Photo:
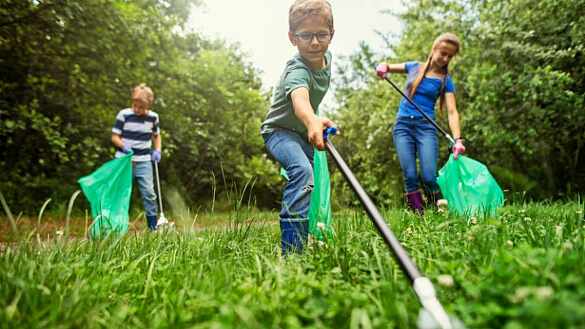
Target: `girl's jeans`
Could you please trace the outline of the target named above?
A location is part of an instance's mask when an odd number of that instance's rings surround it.
[[[436,181],[438,154],[438,141],[437,132],[433,125],[422,117],[402,116],[397,118],[393,131],[393,138],[399,159],[404,178],[406,193],[413,192],[419,189],[419,180],[416,159],[418,155],[422,180],[427,192],[432,193],[439,191],[439,187]]]
[[[138,184],[139,190],[141,194],[144,206],[146,216],[152,216],[156,217],[157,213],[156,196],[154,188],[153,175],[153,167],[151,161],[141,161],[139,162],[133,162],[133,175],[136,180]]]

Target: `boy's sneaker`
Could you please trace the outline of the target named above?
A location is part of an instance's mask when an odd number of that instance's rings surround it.
[[[157,223],[157,219],[155,215],[153,216],[149,216],[147,215],[146,217],[147,221],[147,225],[150,231],[155,231],[156,229]]]

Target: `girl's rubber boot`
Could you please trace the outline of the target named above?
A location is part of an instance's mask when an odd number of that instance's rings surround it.
[[[155,231],[157,226],[157,219],[156,215],[154,216],[146,216],[147,220],[148,227],[150,231]]]
[[[420,191],[413,191],[415,192],[410,192],[406,194],[407,201],[408,205],[412,211],[420,215],[424,215],[424,205],[422,195]]]
[[[291,253],[302,253],[304,246],[307,242],[308,234],[308,220],[293,220],[295,221],[287,220],[280,220],[281,236],[281,241],[282,255],[286,256]]]

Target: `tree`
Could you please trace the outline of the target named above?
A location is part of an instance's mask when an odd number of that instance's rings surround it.
[[[512,0],[508,1],[418,0],[404,3],[406,10],[398,15],[404,23],[404,28],[398,40],[388,45],[391,51],[389,59],[371,52],[366,46],[347,62],[349,67],[341,71],[343,86],[349,85],[351,81],[362,81],[356,88],[341,87],[337,96],[341,106],[338,120],[343,126],[345,136],[351,136],[352,143],[360,143],[363,148],[353,147],[350,162],[362,171],[369,189],[376,191],[386,190],[383,195],[398,194],[401,186],[388,179],[399,175],[398,162],[385,154],[394,155],[388,130],[383,138],[374,138],[383,126],[393,123],[398,102],[398,98],[390,92],[385,84],[373,78],[374,63],[378,61],[400,62],[426,59],[433,41],[441,32],[451,31],[460,36],[463,43],[462,52],[450,66],[457,88],[457,101],[462,120],[463,132],[471,156],[487,164],[503,187],[514,192],[528,192],[529,196],[540,198],[556,197],[585,192],[585,158],[583,151],[585,136],[583,55],[585,19],[578,14],[585,10],[585,1],[542,1]],[[446,127],[446,115],[439,116],[439,122]],[[444,161],[447,153],[442,150],[440,162]]]
[[[199,2],[182,0],[166,1],[145,0],[128,2],[119,0],[81,1],[58,0],[32,1],[1,0],[0,8],[0,137],[3,141],[0,150],[0,168],[5,175],[1,188],[14,207],[35,211],[47,197],[64,201],[77,187],[76,180],[112,157],[114,151],[109,139],[116,112],[130,104],[130,89],[143,81],[155,90],[156,101],[153,108],[161,117],[164,151],[161,172],[166,181],[173,183],[187,202],[198,201],[202,203],[213,197],[213,174],[219,177],[222,171],[230,184],[243,185],[254,178],[258,194],[268,201],[278,175],[275,168],[263,155],[259,126],[266,107],[266,96],[262,94],[257,72],[239,53],[237,48],[183,30],[190,7]],[[266,174],[255,179],[253,170]],[[215,186],[221,191],[226,185]]]

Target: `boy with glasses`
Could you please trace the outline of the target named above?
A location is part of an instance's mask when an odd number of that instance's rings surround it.
[[[331,60],[333,55],[327,50],[334,32],[331,5],[326,0],[296,0],[289,9],[289,41],[298,49],[298,53],[287,63],[278,84],[274,90],[270,108],[266,118],[261,127],[261,131],[267,150],[280,164],[286,171],[289,179],[284,189],[280,217],[282,255],[286,255],[291,252],[301,252],[307,240],[308,230],[308,213],[313,182],[313,146],[324,149],[323,130],[334,125],[333,121],[318,116],[318,108],[329,87],[331,74]]]

